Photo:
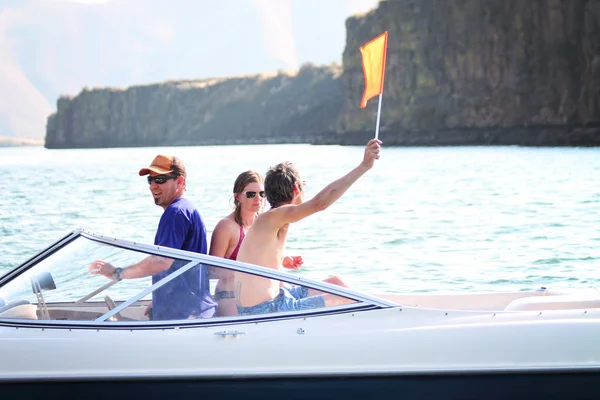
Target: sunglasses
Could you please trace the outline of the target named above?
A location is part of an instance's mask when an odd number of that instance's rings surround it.
[[[169,175],[148,176],[147,178],[148,184],[152,184],[152,182],[154,182],[158,184],[164,184],[167,180],[171,179],[175,179],[179,176],[172,174],[167,174]]]
[[[253,191],[246,191],[245,194],[246,198],[251,199],[255,198],[257,194],[262,198],[265,198],[266,196],[265,191],[259,191],[261,192]]]

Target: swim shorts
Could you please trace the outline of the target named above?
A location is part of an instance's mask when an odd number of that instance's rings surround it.
[[[320,308],[325,307],[325,301],[323,295],[308,296],[308,288],[301,286],[285,286],[279,289],[279,294],[272,300],[266,301],[253,306],[245,307],[237,305],[238,315],[251,315],[289,311],[293,311]]]

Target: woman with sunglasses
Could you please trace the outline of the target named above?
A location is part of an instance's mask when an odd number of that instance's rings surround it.
[[[262,175],[252,170],[248,170],[242,173],[235,179],[233,190],[233,198],[234,208],[233,212],[218,222],[212,235],[209,254],[211,255],[235,260],[239,249],[246,233],[254,221],[257,215],[262,212],[265,198],[264,179]],[[215,289],[214,298],[218,305],[216,316],[226,316],[237,315],[237,310],[233,285],[233,272],[219,268],[213,268],[211,278],[219,280]],[[284,257],[283,266],[289,269],[298,269],[302,263],[302,256],[292,257]]]

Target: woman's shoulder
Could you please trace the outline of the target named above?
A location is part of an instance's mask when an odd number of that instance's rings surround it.
[[[233,230],[237,231],[239,230],[239,226],[232,215],[230,215],[220,220],[215,227],[215,231],[217,230],[235,231]]]

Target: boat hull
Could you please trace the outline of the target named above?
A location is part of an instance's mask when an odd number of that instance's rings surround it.
[[[160,378],[81,380],[36,380],[0,382],[0,392],[3,398],[47,398],[50,393],[67,393],[69,398],[102,399],[125,399],[142,398],[146,399],[191,398],[182,396],[199,396],[203,398],[270,398],[299,399],[364,398],[449,399],[598,399],[600,394],[600,371],[567,371],[563,372],[483,373],[417,374],[358,376],[250,378],[204,379],[180,378]]]

